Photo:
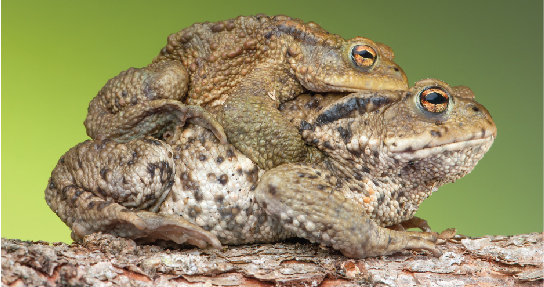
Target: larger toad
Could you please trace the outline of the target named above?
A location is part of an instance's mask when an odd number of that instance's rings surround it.
[[[424,248],[439,256],[440,252],[431,241],[434,237],[427,233],[395,231],[383,227],[397,224],[412,218],[420,203],[439,187],[469,173],[491,145],[496,135],[495,124],[485,108],[473,100],[473,93],[466,87],[451,88],[441,81],[430,79],[419,82],[405,93],[383,92],[367,92],[341,96],[302,95],[281,107],[282,113],[296,125],[306,142],[323,152],[322,161],[314,164],[300,163],[283,164],[266,172],[230,144],[221,144],[209,130],[196,126],[186,128],[177,143],[170,145],[158,140],[149,138],[120,143],[110,140],[87,141],[69,150],[58,162],[45,193],[48,204],[73,231],[72,236],[77,240],[88,234],[100,231],[145,241],[163,239],[194,244],[198,246],[278,241],[290,237],[301,237],[341,250],[346,256],[358,258],[388,254],[407,248]]]
[[[141,69],[129,69],[109,81],[90,104],[89,111],[85,124],[89,136],[94,139],[112,139],[122,142],[148,135],[160,135],[173,124],[183,124],[188,118],[194,122],[203,117],[207,127],[213,130],[223,144],[227,140],[262,168],[271,168],[285,162],[311,161],[311,155],[296,129],[290,125],[277,109],[278,105],[307,90],[318,92],[353,92],[363,90],[405,90],[408,86],[406,76],[400,67],[393,62],[394,54],[388,46],[361,37],[345,40],[339,36],[329,33],[313,22],[304,23],[300,20],[284,16],[272,16],[258,15],[211,23],[198,23],[169,36],[167,44],[149,66]],[[217,122],[201,108],[217,115]]]

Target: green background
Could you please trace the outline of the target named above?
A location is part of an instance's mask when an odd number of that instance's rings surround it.
[[[43,192],[51,172],[60,156],[70,148],[87,138],[83,124],[89,102],[109,78],[130,67],[146,66],[165,44],[167,36],[195,22],[226,20],[237,16],[260,13],[288,15],[317,23],[329,31],[347,38],[362,36],[388,44],[396,53],[396,61],[406,72],[411,84],[420,79],[431,77],[442,79],[452,85],[466,85],[473,89],[479,102],[486,106],[498,126],[498,137],[488,153],[471,174],[453,184],[446,185],[422,204],[417,214],[426,219],[434,230],[456,227],[459,233],[473,236],[535,232],[543,230],[543,171],[542,167],[543,49],[542,1],[333,1],[187,1],[19,1],[2,1],[2,178],[1,209],[2,237],[22,239],[71,242],[68,229],[46,205]]]

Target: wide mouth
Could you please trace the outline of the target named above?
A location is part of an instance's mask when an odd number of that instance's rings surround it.
[[[491,133],[490,135],[482,138],[477,139],[473,139],[442,144],[430,147],[424,147],[420,149],[413,150],[391,151],[394,156],[398,159],[403,158],[415,159],[422,158],[427,158],[432,155],[436,154],[440,154],[449,151],[459,151],[478,146],[486,146],[486,144],[488,149],[496,137],[496,133]]]
[[[402,85],[397,85],[389,87],[388,86],[382,87],[372,87],[364,88],[359,86],[339,85],[335,85],[327,83],[324,83],[325,86],[329,91],[340,92],[352,93],[357,92],[365,92],[370,91],[381,92],[385,91],[394,92],[405,92],[407,88],[407,84],[405,87]]]
[[[406,76],[401,76],[397,77],[393,75],[383,77],[376,75],[367,75],[365,80],[360,79],[357,74],[347,74],[349,75],[341,76],[333,75],[322,79],[322,84],[328,91],[349,92],[357,92],[370,90],[379,91],[404,91],[408,90],[409,86]]]

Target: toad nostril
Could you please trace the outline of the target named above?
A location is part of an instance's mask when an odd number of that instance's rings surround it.
[[[473,108],[472,106],[472,110],[476,112],[479,112],[480,111],[478,107],[474,106]]]
[[[394,70],[398,72],[399,70],[399,68],[395,67],[394,66]]]

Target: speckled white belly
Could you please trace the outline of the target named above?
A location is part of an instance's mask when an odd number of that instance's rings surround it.
[[[216,235],[223,244],[241,244],[257,242],[272,242],[291,237],[291,234],[280,225],[278,220],[266,214],[256,201],[253,192],[260,176],[265,172],[231,145],[221,145],[211,132],[198,126],[192,126],[185,129],[179,141],[173,146],[176,174],[175,182],[170,193],[160,208],[161,213],[177,214],[211,232]]]

